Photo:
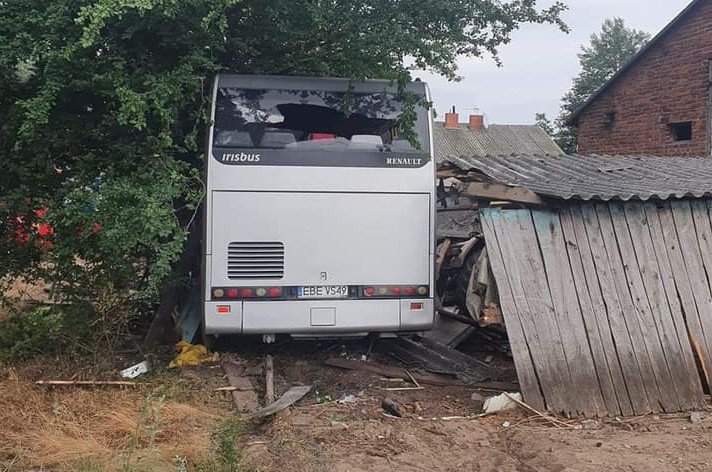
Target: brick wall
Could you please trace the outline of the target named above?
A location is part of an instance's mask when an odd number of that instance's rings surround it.
[[[712,1],[705,1],[690,12],[651,49],[620,77],[579,116],[579,152],[583,154],[643,154],[665,156],[710,156],[710,140],[708,127],[709,113],[709,62],[712,57]],[[669,123],[692,122],[692,139],[689,143],[674,142]],[[613,112],[613,124],[606,124],[607,117]]]

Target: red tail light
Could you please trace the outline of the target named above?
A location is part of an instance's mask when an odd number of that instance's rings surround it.
[[[268,296],[272,298],[276,298],[281,296],[282,294],[282,290],[279,288],[275,287],[268,289]]]
[[[229,289],[227,292],[227,296],[230,298],[237,298],[239,293],[237,289]]]
[[[408,297],[415,297],[420,298],[429,296],[429,287],[425,286],[420,286],[386,285],[382,286],[368,286],[362,289],[362,297],[371,298],[385,298]]]
[[[252,297],[253,293],[251,289],[247,288],[245,288],[241,290],[240,295],[243,298],[248,298]]]

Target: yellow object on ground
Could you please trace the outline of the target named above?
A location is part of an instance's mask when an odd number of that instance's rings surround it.
[[[179,341],[175,347],[178,354],[174,360],[169,364],[169,368],[200,365],[199,364],[216,362],[220,359],[217,353],[210,353],[206,347],[202,345],[194,345],[184,341]]]

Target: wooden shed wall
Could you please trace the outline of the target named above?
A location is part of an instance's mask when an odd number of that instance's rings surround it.
[[[682,411],[701,407],[704,403],[702,382],[712,364],[712,244],[711,201],[700,200],[648,203],[573,204],[561,209],[533,210],[481,209],[482,222],[493,272],[499,288],[501,304],[524,399],[534,407],[568,415],[625,415]]]

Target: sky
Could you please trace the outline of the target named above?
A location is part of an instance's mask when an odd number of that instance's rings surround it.
[[[499,69],[491,59],[461,59],[458,63],[463,80],[457,83],[423,72],[414,73],[414,77],[419,77],[430,85],[439,121],[443,119],[445,113],[454,105],[460,114],[460,121],[467,122],[467,116],[477,110],[485,115],[488,124],[533,124],[535,113],[545,112],[552,120],[558,115],[560,99],[570,87],[572,79],[579,73],[578,55],[581,45],[589,43],[591,34],[599,32],[605,18],[620,17],[624,19],[627,26],[648,32],[654,36],[681,11],[689,4],[691,0],[563,0],[570,8],[563,16],[572,31],[568,34],[561,32],[557,27],[549,25],[525,25],[512,35],[512,42],[500,49],[500,57],[503,64]],[[553,0],[541,0],[537,3],[544,7],[552,4]]]

